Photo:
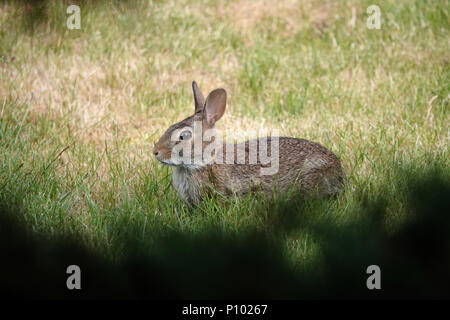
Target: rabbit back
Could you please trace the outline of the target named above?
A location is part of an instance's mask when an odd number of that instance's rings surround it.
[[[184,181],[189,180],[189,184],[184,184],[185,188],[190,189],[188,200],[195,202],[201,197],[199,193],[206,189],[214,189],[224,195],[237,194],[245,194],[249,192],[261,191],[265,194],[270,195],[274,192],[285,192],[292,191],[305,194],[316,193],[320,195],[329,195],[341,192],[343,188],[343,171],[339,160],[335,154],[320,144],[304,139],[285,137],[278,137],[278,168],[274,174],[261,174],[261,169],[274,164],[260,162],[259,155],[256,164],[250,161],[251,148],[256,143],[259,147],[261,139],[234,144],[223,144],[223,153],[232,148],[234,157],[233,161],[226,161],[216,162],[206,167],[190,171],[184,171],[184,175],[193,174],[180,180]],[[275,138],[267,137],[267,157],[272,157],[271,146]],[[245,163],[239,162],[238,156],[238,149],[245,153]],[[174,171],[174,176],[179,176]]]

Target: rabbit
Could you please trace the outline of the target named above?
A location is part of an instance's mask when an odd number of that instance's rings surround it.
[[[195,108],[194,114],[168,128],[153,148],[153,153],[157,160],[167,165],[173,166],[172,182],[180,198],[191,204],[198,204],[207,193],[217,192],[226,197],[234,195],[244,195],[250,192],[260,192],[270,197],[274,192],[283,193],[294,191],[295,194],[316,194],[323,196],[338,194],[344,189],[344,176],[341,163],[334,153],[318,143],[299,138],[287,137],[268,137],[251,140],[236,144],[225,143],[218,139],[215,124],[224,114],[226,108],[227,94],[223,88],[214,89],[205,99],[194,80],[192,84]],[[255,159],[255,150],[266,151],[265,158],[260,155]],[[272,172],[266,157],[271,158],[276,165]]]

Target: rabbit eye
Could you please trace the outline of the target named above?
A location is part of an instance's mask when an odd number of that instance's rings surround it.
[[[180,135],[180,140],[186,140],[190,139],[192,134],[191,133],[189,130],[187,130],[183,131]]]

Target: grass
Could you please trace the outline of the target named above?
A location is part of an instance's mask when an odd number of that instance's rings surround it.
[[[81,30],[68,30],[65,25],[67,1],[5,2],[0,3],[0,200],[1,206],[19,208],[20,216],[34,232],[52,237],[68,236],[114,260],[119,259],[127,250],[123,237],[133,237],[150,252],[157,251],[156,238],[175,231],[198,236],[211,229],[231,237],[255,230],[280,243],[291,263],[301,268],[316,261],[322,249],[321,243],[307,227],[325,219],[338,226],[346,226],[363,213],[366,203],[376,203],[382,196],[387,207],[383,225],[392,233],[409,218],[410,210],[406,203],[407,181],[428,172],[437,172],[449,182],[449,9],[449,1],[377,1],[382,13],[381,30],[369,30],[365,24],[370,1],[278,1],[274,5],[262,0],[240,1],[188,1],[78,2],[81,8]],[[223,130],[277,129],[281,135],[300,137],[319,142],[334,151],[342,161],[347,177],[345,193],[327,201],[304,200],[301,227],[290,223],[296,214],[285,214],[283,201],[274,204],[252,196],[242,199],[229,199],[224,203],[212,198],[192,210],[179,200],[170,183],[170,169],[157,162],[151,155],[153,144],[168,126],[191,114],[194,108],[190,84],[195,79],[205,94],[219,86],[228,90],[229,101],[225,115],[217,125]]]

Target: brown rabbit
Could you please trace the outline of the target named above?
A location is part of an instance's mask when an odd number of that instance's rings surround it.
[[[224,143],[216,137],[215,124],[225,113],[227,95],[225,89],[215,89],[208,95],[206,102],[195,81],[192,84],[194,94],[195,110],[193,115],[169,127],[154,147],[153,153],[160,162],[173,166],[173,184],[182,199],[194,204],[201,200],[203,194],[214,191],[226,196],[234,194],[240,195],[250,192],[260,191],[269,196],[274,192],[285,192],[292,191],[305,194],[331,195],[343,191],[343,174],[340,162],[334,154],[322,145],[303,139],[287,137],[266,137],[235,144]]]

